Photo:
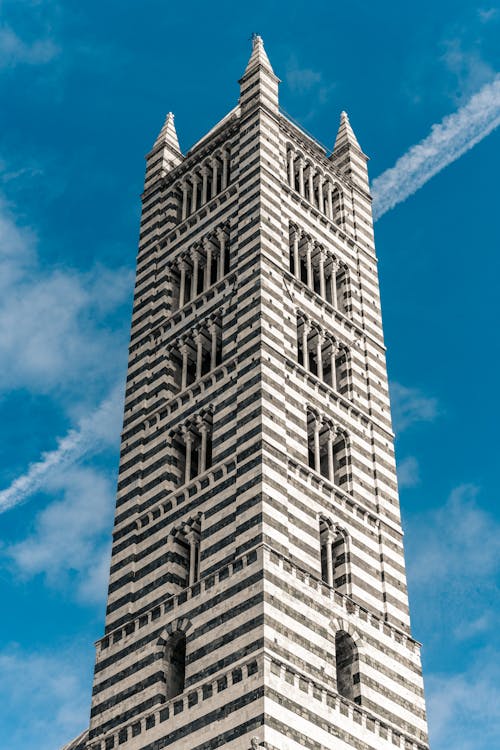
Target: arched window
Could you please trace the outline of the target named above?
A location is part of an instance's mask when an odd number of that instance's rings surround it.
[[[361,703],[359,680],[359,668],[357,648],[351,636],[344,631],[337,631],[335,638],[335,647],[336,669],[337,691],[342,697],[357,703]]]
[[[171,636],[167,642],[165,649],[165,668],[166,696],[167,700],[172,698],[184,692],[185,680],[186,646],[186,636],[184,632],[179,631]]]

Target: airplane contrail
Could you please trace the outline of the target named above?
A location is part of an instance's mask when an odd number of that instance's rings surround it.
[[[486,84],[465,104],[454,113],[445,117],[442,121],[433,125],[430,134],[400,157],[392,168],[388,169],[373,181],[372,188],[374,220],[378,220],[387,212],[416,192],[430,179],[473,147],[500,125],[500,74],[497,74],[492,82]]]

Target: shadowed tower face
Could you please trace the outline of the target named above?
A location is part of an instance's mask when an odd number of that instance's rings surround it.
[[[251,56],[241,81],[240,104],[183,156],[170,113],[147,159],[105,634],[98,642],[89,732],[69,746],[105,750],[209,750],[220,747],[242,750],[262,746],[270,750],[426,749],[427,735],[419,647],[410,634],[407,595],[366,158],[344,112],[331,156],[279,110],[277,80],[259,36],[254,38]]]

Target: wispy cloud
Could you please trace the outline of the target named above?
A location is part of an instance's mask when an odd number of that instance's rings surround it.
[[[9,487],[0,492],[0,514],[22,502],[31,495],[48,485],[55,471],[65,469],[85,456],[97,453],[105,447],[116,444],[118,438],[122,413],[122,388],[116,387],[110,395],[89,415],[81,419],[76,428],[70,430],[64,437],[59,440],[57,448],[42,455],[41,459],[31,465],[25,474],[15,479]]]
[[[500,13],[499,9],[494,7],[489,7],[491,8],[479,9],[478,13],[480,21],[486,24],[499,19]]]
[[[449,594],[462,592],[473,587],[476,591],[483,585],[488,585],[488,577],[495,576],[500,569],[500,526],[494,518],[478,504],[479,488],[466,484],[455,488],[444,505],[423,514],[411,522],[410,545],[412,552],[410,558],[409,569],[413,583],[425,587],[431,586],[431,591],[441,592],[444,587]],[[426,587],[426,596],[430,593]]]
[[[475,638],[479,635],[489,630],[492,626],[493,622],[493,618],[490,612],[487,612],[474,619],[466,621],[467,622],[460,621],[453,631],[453,635],[457,640],[462,641]]]
[[[417,459],[413,456],[409,456],[397,462],[397,472],[398,482],[400,489],[414,487],[419,484],[420,478],[419,465]]]
[[[40,750],[54,750],[62,745],[69,737],[77,735],[88,723],[90,689],[89,678],[91,674],[93,654],[87,643],[73,643],[71,648],[61,646],[55,653],[38,651],[29,653],[14,644],[0,650],[0,698],[3,710],[0,719],[0,731],[2,738],[2,747],[12,749],[30,748]],[[12,722],[11,716],[23,717],[18,722]]]
[[[38,239],[34,230],[22,224],[11,206],[0,195],[0,361],[10,363],[0,369],[0,392],[25,387],[34,392],[55,393],[59,396],[74,389],[81,390],[81,378],[84,373],[89,387],[98,381],[105,384],[116,377],[116,365],[124,362],[124,358],[116,355],[117,345],[124,343],[124,328],[121,318],[117,325],[113,317],[120,306],[127,302],[132,285],[132,273],[126,268],[110,269],[97,266],[86,272],[80,272],[70,268],[43,266],[38,259]]]
[[[429,422],[434,420],[438,414],[438,402],[436,398],[425,395],[418,389],[405,386],[397,382],[391,381],[390,386],[391,404],[393,424],[396,432],[401,432],[413,424],[419,422]]]
[[[114,480],[90,467],[76,467],[62,471],[60,467],[46,482],[45,491],[56,497],[63,496],[52,502],[37,515],[32,532],[23,540],[5,549],[4,554],[14,572],[23,578],[29,578],[42,573],[50,586],[57,588],[70,587],[79,600],[88,603],[100,602],[104,598],[109,567],[109,544],[108,535],[114,504]]]
[[[46,37],[29,41],[22,39],[9,25],[5,24],[0,27],[0,68],[13,68],[20,64],[31,65],[42,65],[47,63],[56,57],[59,51],[58,47],[52,38]]]
[[[373,203],[373,213],[376,220],[420,189],[426,182],[482,140],[500,124],[500,74],[493,81],[485,85],[461,108],[438,123],[432,126],[430,134],[419,143],[410,148],[393,166],[373,181],[372,187]]]
[[[307,121],[316,115],[320,107],[328,101],[330,94],[337,84],[330,82],[326,82],[322,73],[310,67],[300,65],[296,57],[292,56],[288,62],[285,74],[287,85],[289,89],[296,97],[300,97],[305,101],[308,108],[306,113],[301,114],[301,120]]]
[[[426,679],[426,688],[429,722],[431,733],[431,745],[434,750],[491,750],[499,744],[500,728],[500,653],[490,650],[478,653],[468,669],[457,673],[429,674]]]

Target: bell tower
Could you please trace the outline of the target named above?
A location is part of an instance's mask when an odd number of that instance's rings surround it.
[[[183,156],[170,113],[147,159],[105,630],[98,642],[89,730],[67,748],[143,750],[248,750],[259,747],[269,750],[428,750],[419,644],[411,637],[370,197],[366,159],[344,112],[331,155],[279,110],[277,79],[259,36],[254,36],[251,56],[240,83],[240,103]]]

